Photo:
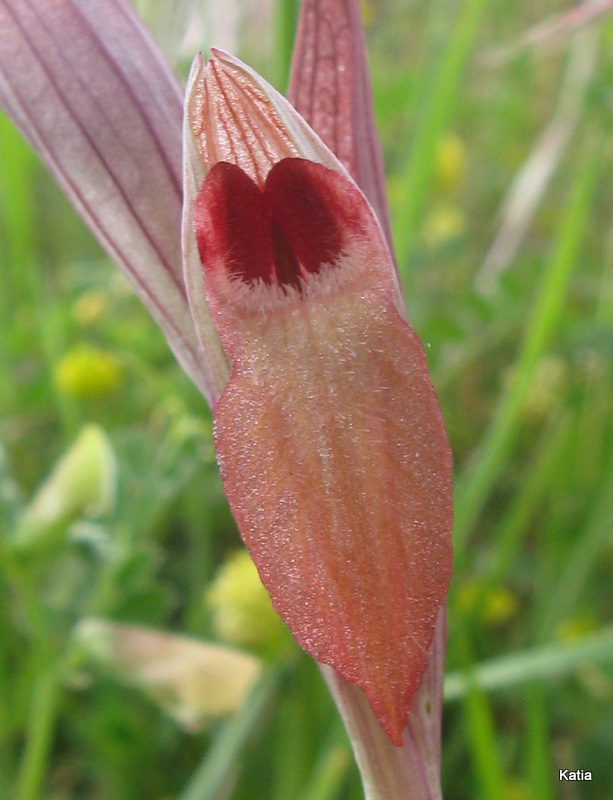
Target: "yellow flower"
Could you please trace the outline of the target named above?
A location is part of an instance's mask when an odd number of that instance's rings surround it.
[[[588,615],[576,615],[563,620],[557,627],[554,634],[555,639],[563,643],[570,644],[587,636],[597,630],[598,624],[594,618]]]
[[[89,344],[85,343],[76,346],[63,356],[54,368],[54,381],[59,391],[66,395],[81,398],[90,398],[111,395],[117,390],[121,382],[121,370],[117,359],[111,354]]]
[[[207,593],[207,602],[213,614],[213,623],[216,634],[224,641],[266,652],[278,652],[289,637],[287,629],[273,607],[269,596],[261,581],[253,561],[245,549],[233,553],[221,567]]]
[[[449,133],[442,137],[438,146],[435,159],[435,180],[438,187],[444,192],[452,192],[461,185],[465,178],[467,166],[467,157],[466,150],[461,140],[457,135]]]

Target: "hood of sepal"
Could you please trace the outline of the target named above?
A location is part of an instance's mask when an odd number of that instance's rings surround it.
[[[194,204],[205,177],[213,166],[220,162],[235,164],[262,187],[273,165],[286,158],[303,158],[323,165],[353,182],[344,166],[296,111],[286,98],[243,62],[228,53],[214,49],[212,58],[205,64],[201,54],[197,55],[192,65],[186,88],[183,128],[183,180],[182,248],[184,279],[193,320],[218,398],[230,375],[229,360],[211,317],[210,307],[202,280],[202,268],[194,232]],[[401,313],[403,308],[396,292],[395,301]],[[394,268],[390,258],[390,268],[396,281]]]

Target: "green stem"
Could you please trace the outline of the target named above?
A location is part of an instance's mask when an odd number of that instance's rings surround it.
[[[275,29],[275,71],[276,85],[284,91],[287,87],[288,77],[289,76],[295,36],[299,12],[299,3],[295,0],[278,0],[276,8]]]
[[[479,795],[485,800],[497,800],[504,796],[506,778],[500,748],[496,745],[495,724],[493,711],[485,694],[475,679],[476,670],[473,666],[472,652],[466,629],[460,624],[458,632],[458,640],[461,659],[466,668],[465,677],[465,691],[462,698],[466,735],[469,742],[475,779],[479,787]]]
[[[525,747],[526,745],[527,778],[533,796],[543,800],[554,800],[553,778],[554,774],[550,745],[551,737],[549,728],[544,685],[531,682],[524,688],[524,703],[526,726]]]
[[[49,636],[50,624],[41,600],[33,571],[8,547],[0,548],[0,568],[7,580],[7,584],[12,585],[15,595],[19,597],[29,628],[28,632],[31,644],[31,662],[33,666],[33,685],[29,713],[26,725],[23,753],[19,763],[14,796],[16,800],[36,800],[40,798],[53,738],[59,703],[61,666]]]
[[[16,800],[38,800],[41,796],[41,789],[46,770],[54,732],[60,687],[57,665],[44,663],[41,667],[35,681],[25,741],[25,750],[21,763],[17,783]]]

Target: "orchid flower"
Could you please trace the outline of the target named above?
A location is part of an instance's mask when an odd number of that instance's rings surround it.
[[[408,325],[392,255],[379,147],[376,137],[357,0],[304,0],[290,84],[293,106],[252,70],[230,55],[215,51],[207,65],[197,56],[188,82],[183,129],[183,271],[180,254],[181,97],[167,66],[125,0],[0,1],[0,102],[39,154],[108,252],[124,271],[166,335],[177,358],[214,409],[216,447],[226,494],[240,530],[275,606],[302,647],[318,661],[350,734],[368,799],[440,798],[440,729],[445,628],[444,603],[451,571],[451,455],[420,340]]]

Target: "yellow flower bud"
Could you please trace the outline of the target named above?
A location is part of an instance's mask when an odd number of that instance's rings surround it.
[[[597,620],[588,615],[576,615],[565,619],[557,627],[554,634],[555,639],[563,643],[570,644],[587,636],[597,630],[599,626]]]
[[[518,610],[518,600],[516,595],[507,588],[503,586],[496,586],[491,588],[487,595],[482,614],[484,622],[489,625],[496,626],[504,625],[511,620]]]
[[[71,350],[54,366],[54,381],[59,391],[66,395],[84,399],[112,395],[118,388],[121,382],[121,370],[117,360],[113,355],[89,344],[81,344]]]
[[[498,626],[506,624],[516,613],[519,606],[517,596],[505,586],[499,585],[483,588],[479,581],[473,580],[467,582],[460,588],[458,598],[459,605],[463,612],[469,614],[478,609],[480,619],[486,626]]]

